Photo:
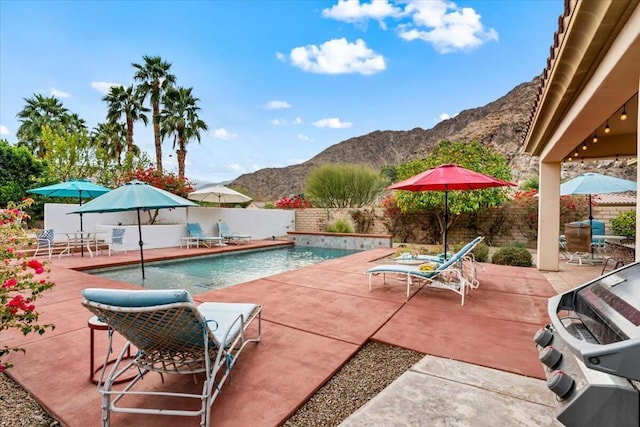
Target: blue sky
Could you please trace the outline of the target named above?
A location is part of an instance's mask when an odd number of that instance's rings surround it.
[[[429,129],[442,119],[495,100],[520,83],[528,81],[543,71],[563,4],[562,0],[423,1],[359,0],[321,1],[268,1],[16,1],[0,0],[0,137],[16,142],[17,114],[33,94],[56,95],[70,111],[84,118],[90,128],[105,120],[107,105],[101,100],[111,84],[133,84],[134,63],[143,63],[142,55],[160,56],[171,64],[179,86],[193,87],[193,94],[200,99],[201,116],[210,131],[188,146],[186,176],[195,181],[221,182],[265,167],[280,167],[303,162],[335,143],[378,130],[408,130],[418,127]],[[134,129],[135,142],[154,158],[152,129],[139,122]],[[164,168],[175,171],[177,167],[170,141],[164,141]]]

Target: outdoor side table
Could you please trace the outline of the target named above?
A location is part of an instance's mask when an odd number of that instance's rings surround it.
[[[95,374],[102,370],[105,366],[104,362],[97,367],[95,367],[95,344],[94,331],[107,331],[109,326],[105,323],[99,320],[97,316],[93,316],[88,321],[88,325],[90,332],[90,372],[89,381],[97,385],[99,381],[95,379]],[[137,371],[134,375],[120,379],[114,382],[114,385],[132,380],[138,374]],[[131,353],[129,348],[126,355],[123,359],[132,359]],[[109,360],[106,364],[108,365],[113,363],[118,359],[116,358]]]

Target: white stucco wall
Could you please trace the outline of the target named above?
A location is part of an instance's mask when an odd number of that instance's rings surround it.
[[[266,209],[214,208],[195,207],[191,208],[160,209],[155,225],[164,226],[160,231],[152,230],[153,226],[148,226],[149,218],[147,212],[141,212],[141,221],[143,225],[143,239],[145,248],[175,247],[180,244],[179,238],[187,235],[186,222],[199,222],[204,232],[210,235],[218,235],[217,223],[221,221],[227,222],[232,232],[251,235],[255,239],[266,239],[275,236],[285,236],[287,232],[295,230],[295,212],[291,210]],[[131,226],[131,232],[127,231],[125,235],[126,250],[138,248],[137,216],[135,211],[110,213],[92,213],[83,215],[83,227],[84,231],[106,230],[118,225]],[[80,230],[80,215],[67,213],[77,208],[79,204],[69,204],[47,203],[44,210],[44,228],[53,228],[56,234],[56,240],[66,240],[65,233]]]

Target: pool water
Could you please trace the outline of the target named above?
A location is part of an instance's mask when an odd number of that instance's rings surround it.
[[[145,279],[143,280],[139,264],[125,267],[105,268],[84,272],[122,282],[138,285],[150,289],[186,289],[193,295],[214,289],[218,289],[307,266],[359,252],[358,250],[294,246],[284,248],[253,250],[188,258],[171,261],[145,263]]]

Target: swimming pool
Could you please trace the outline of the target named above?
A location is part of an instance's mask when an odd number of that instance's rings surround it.
[[[346,256],[360,251],[356,250],[314,247],[290,246],[285,248],[253,250],[188,258],[170,261],[145,263],[145,277],[143,281],[139,265],[91,270],[84,272],[122,282],[138,285],[150,289],[186,289],[194,295],[214,289],[222,288],[314,264],[327,260]]]

